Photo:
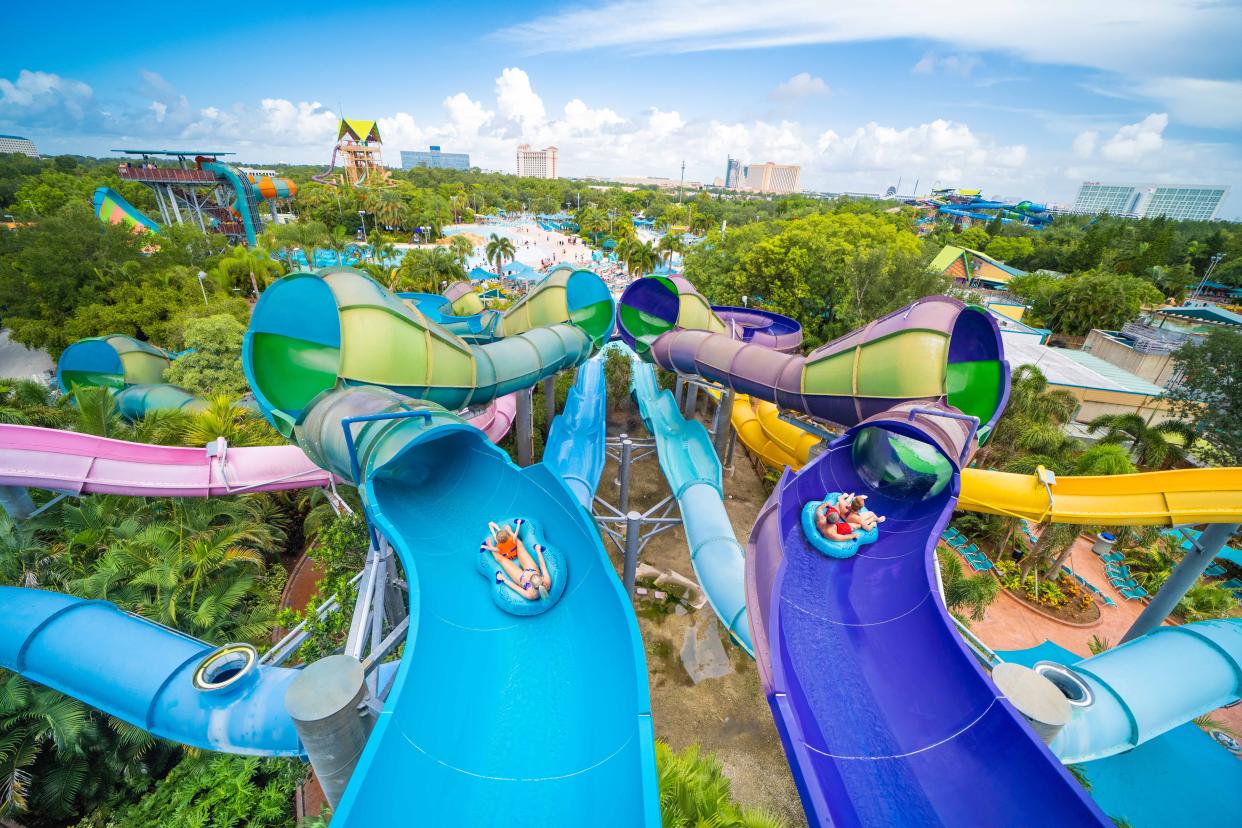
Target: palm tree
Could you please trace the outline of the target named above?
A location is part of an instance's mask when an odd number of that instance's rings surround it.
[[[1009,403],[977,456],[979,465],[992,468],[1000,458],[1011,459],[1020,454],[1034,454],[1058,458],[1075,444],[1064,433],[1062,427],[1071,420],[1078,407],[1078,400],[1069,390],[1050,388],[1047,379],[1038,368],[1032,365],[1023,365],[1012,371]]]
[[[335,226],[324,242],[322,246],[333,252],[335,264],[341,265],[345,265],[345,255],[348,248],[353,245],[353,241],[343,226]]]
[[[939,557],[945,604],[954,613],[965,613],[974,621],[982,621],[987,609],[999,592],[1000,582],[987,572],[970,575],[965,574],[961,561],[956,554],[940,552]]]
[[[515,249],[511,239],[492,233],[485,249],[486,260],[493,264],[495,271],[499,274],[506,259],[512,261],[515,256]]]
[[[377,196],[373,199],[374,203],[372,211],[380,223],[391,228],[405,228],[409,223],[412,213],[406,200],[396,191],[392,189],[384,189],[379,191]]]
[[[230,249],[229,253],[217,264],[214,273],[221,285],[226,291],[244,284],[244,280],[248,278],[250,287],[256,300],[260,291],[260,280],[265,287],[274,279],[281,275],[281,267],[272,259],[270,251],[260,246],[248,247],[239,245]]]
[[[277,237],[290,248],[301,251],[307,267],[314,268],[318,251],[329,237],[329,232],[325,224],[318,221],[300,221],[295,223],[280,226],[276,232]]]
[[[1121,445],[1106,443],[1100,443],[1084,451],[1075,461],[1075,470],[1077,474],[1095,476],[1125,474],[1131,474],[1137,471],[1130,459],[1129,453]]]
[[[470,256],[474,254],[474,244],[466,237],[462,235],[454,235],[449,238],[448,246],[451,252],[455,255],[462,266],[464,268]]]
[[[77,431],[102,437],[109,437],[121,423],[115,400],[111,389],[105,387],[85,386],[74,386],[69,394],[78,408],[78,418]]]
[[[680,234],[672,233],[666,233],[659,241],[658,248],[664,255],[667,266],[671,268],[672,262],[675,255],[684,253],[685,249],[685,244]]]
[[[650,242],[640,242],[636,239],[628,239],[623,241],[618,251],[618,257],[626,263],[631,275],[640,276],[654,269],[655,265],[659,258],[658,254]]]
[[[1185,458],[1185,451],[1196,437],[1192,427],[1181,421],[1169,420],[1153,426],[1136,413],[1108,414],[1096,418],[1088,424],[1088,432],[1094,434],[1102,430],[1105,434],[1099,439],[1100,444],[1128,445],[1129,452],[1133,455],[1140,466],[1157,469],[1168,468]],[[1184,445],[1170,442],[1169,437],[1180,437]]]
[[[1055,579],[1079,535],[1085,529],[1080,525],[1063,523],[1044,523],[1041,527],[1038,540],[1030,553],[1022,559],[1021,572],[1023,580],[1038,565],[1049,564],[1046,569],[1048,577]]]
[[[196,413],[183,423],[180,441],[183,445],[204,446],[221,437],[225,438],[230,446],[281,445],[284,441],[267,422],[253,410],[243,406],[235,399],[226,395],[217,395],[209,400],[206,409]]]

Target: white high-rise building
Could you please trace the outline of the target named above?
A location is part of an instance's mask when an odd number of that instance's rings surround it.
[[[796,165],[776,164],[770,161],[762,164],[752,164],[745,167],[742,185],[745,189],[761,193],[786,194],[800,192],[800,166]]]
[[[558,177],[557,157],[558,149],[554,146],[550,146],[542,150],[532,150],[529,144],[523,144],[518,146],[516,154],[517,169],[516,176],[553,179]]]
[[[32,141],[23,137],[12,135],[0,134],[0,154],[13,153],[23,154],[36,159],[41,157]]]
[[[1113,215],[1143,218],[1163,216],[1179,220],[1212,221],[1229,189],[1226,185],[1206,185],[1172,186],[1149,184],[1106,184],[1098,182],[1085,182],[1081,185],[1071,212],[1090,215],[1106,212]]]

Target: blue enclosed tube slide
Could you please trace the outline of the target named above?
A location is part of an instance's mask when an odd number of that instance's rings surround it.
[[[1090,704],[1075,707],[1072,719],[1050,745],[1054,753],[1066,764],[1095,760],[1125,752],[1196,717],[1236,701],[1242,693],[1242,619],[1219,619],[1172,627],[1159,627],[1146,635],[1069,666],[1068,670],[1090,689]]]
[[[230,674],[207,676],[218,689],[199,689],[193,680],[201,665],[217,648],[210,644],[123,611],[108,602],[87,600],[54,592],[0,586],[0,666],[70,696],[160,737],[202,749],[247,755],[303,755],[303,749],[284,705],[285,690],[298,670],[225,660],[221,665]]]

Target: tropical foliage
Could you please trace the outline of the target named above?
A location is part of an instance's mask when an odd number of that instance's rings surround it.
[[[222,755],[201,755],[184,758],[165,778],[153,785],[149,793],[133,804],[117,808],[107,819],[106,828],[146,828],[157,825],[167,828],[233,828],[244,825],[248,828],[295,828],[292,801],[295,790],[305,777],[305,765],[294,760]],[[78,828],[96,828],[96,820],[87,820]]]
[[[230,315],[216,315],[191,320],[186,323],[183,338],[184,344],[191,352],[176,359],[167,371],[165,378],[168,382],[182,387],[199,396],[221,395],[239,397],[249,390],[241,362],[242,343],[245,327]]]
[[[656,755],[662,828],[779,828],[785,824],[776,817],[763,811],[740,807],[732,799],[730,783],[717,759],[711,754],[701,754],[696,744],[676,754],[663,740],[656,740]]]
[[[1222,465],[1242,465],[1242,334],[1226,330],[1213,330],[1201,345],[1187,344],[1174,354],[1176,382],[1172,383],[1166,394],[1175,412],[1193,425],[1194,431],[1204,440],[1199,445],[1207,458]],[[1237,271],[1242,279],[1242,267]]]
[[[966,574],[961,561],[958,555],[941,549],[938,553],[946,607],[960,616],[966,616],[975,621],[983,620],[988,607],[998,594],[1000,585],[996,579],[987,573]]]

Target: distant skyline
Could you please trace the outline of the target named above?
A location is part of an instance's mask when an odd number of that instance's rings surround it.
[[[802,165],[802,187],[810,190],[883,192],[888,188],[977,187],[992,195],[1069,203],[1083,181],[1230,185],[1222,217],[1242,216],[1242,2],[1110,0],[1000,4],[962,0],[948,9],[913,0],[847,5],[808,0],[756,4],[739,0],[614,0],[592,8],[564,3],[441,5],[376,1],[364,6],[312,0],[296,6],[252,2],[238,19],[171,13],[168,7],[138,0],[121,10],[71,1],[70,8],[19,5],[6,13],[5,47],[0,53],[0,132],[28,136],[47,154],[107,155],[111,149],[138,146],[234,151],[243,162],[328,163],[338,116],[378,119],[388,166],[399,166],[401,150],[424,150],[431,144],[466,154],[480,167],[512,172],[517,144],[559,147],[562,176],[678,176],[684,158],[687,178],[709,182],[724,175],[726,158]]]

